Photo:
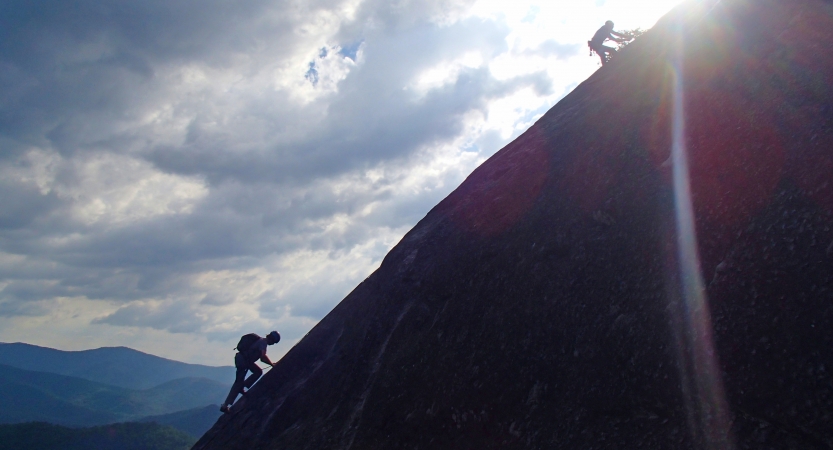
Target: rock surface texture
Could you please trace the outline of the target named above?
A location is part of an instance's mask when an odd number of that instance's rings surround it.
[[[391,250],[378,270],[358,286],[265,376],[263,380],[195,445],[194,449],[566,449],[833,448],[833,51],[833,4],[819,0],[687,2],[569,94],[520,137],[493,156],[435,208]]]

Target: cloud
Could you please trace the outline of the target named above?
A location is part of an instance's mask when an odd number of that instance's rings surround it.
[[[199,331],[204,322],[198,310],[186,302],[181,301],[155,302],[139,301],[129,303],[111,314],[101,318],[93,320],[92,324],[106,324],[120,326],[147,327],[159,330],[168,330],[175,333],[191,333]]]
[[[45,316],[49,311],[49,305],[45,302],[11,302],[5,301],[0,303],[0,317],[34,316]]]
[[[7,230],[19,230],[31,225],[34,220],[52,210],[60,205],[60,200],[54,195],[42,195],[35,186],[29,186],[12,182],[4,178],[0,183],[0,190],[3,194],[0,198],[0,229]]]
[[[542,42],[536,49],[526,49],[521,54],[528,56],[534,55],[543,57],[554,56],[565,59],[578,54],[582,49],[581,45],[561,43],[553,39]]]
[[[189,175],[204,174],[214,185],[231,178],[243,183],[255,181],[296,185],[307,183],[310,179],[334,176],[381,162],[399,159],[417,151],[424,146],[456,136],[461,126],[462,114],[472,109],[483,107],[486,100],[506,90],[482,68],[462,71],[452,84],[442,86],[418,102],[414,102],[411,93],[403,89],[415,76],[438,62],[455,58],[474,48],[489,55],[505,50],[505,28],[473,19],[445,27],[426,25],[383,39],[374,35],[366,36],[359,61],[339,86],[339,94],[325,101],[293,106],[292,113],[263,106],[264,98],[272,97],[268,103],[277,104],[289,102],[282,91],[252,95],[250,103],[233,106],[238,124],[231,133],[227,127],[214,131],[202,126],[196,138],[181,146],[160,145],[150,150],[148,158],[165,170]],[[244,143],[259,133],[261,146],[251,147]],[[349,59],[331,51],[319,60]],[[328,74],[320,67],[315,75],[319,85]],[[264,123],[274,124],[272,128],[259,125]],[[327,111],[320,111],[324,102]]]
[[[479,0],[255,0],[244,4],[215,0],[126,1],[52,0],[37,3],[9,0],[0,5],[0,232],[0,338],[38,343],[38,327],[55,320],[65,323],[41,343],[49,346],[62,336],[67,347],[90,345],[100,333],[103,345],[130,345],[154,353],[183,357],[169,348],[183,337],[222,349],[244,331],[281,329],[285,351],[378,265],[386,253],[430,208],[457,186],[478,164],[526,128],[585,74],[564,69],[577,53],[576,42],[555,38],[518,38],[513,17],[496,15]],[[553,11],[542,6],[534,15],[528,7],[516,19],[537,28]],[[583,59],[587,73],[596,68]]]

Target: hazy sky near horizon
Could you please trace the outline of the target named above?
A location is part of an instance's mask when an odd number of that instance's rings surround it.
[[[599,67],[598,57],[589,57],[586,42],[608,18],[620,29],[649,28],[681,0],[420,0],[144,0],[5,0],[0,6],[0,340],[72,350],[121,345],[177,360],[215,365],[232,365],[233,347],[241,333],[279,330],[285,339],[269,350],[274,359],[282,355],[378,265],[400,238],[483,161],[513,139]]]

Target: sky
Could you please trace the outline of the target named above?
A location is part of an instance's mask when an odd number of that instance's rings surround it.
[[[510,142],[600,66],[598,57],[589,57],[586,42],[606,20],[614,20],[617,29],[649,28],[681,0],[252,0],[244,2],[224,0],[4,0],[0,5],[0,342],[24,342],[68,351],[120,345],[183,362],[231,366],[234,346],[242,333],[278,330],[284,339],[268,351],[273,360],[285,353],[370,273],[400,238],[483,161]]]

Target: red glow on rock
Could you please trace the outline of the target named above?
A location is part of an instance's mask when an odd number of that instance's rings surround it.
[[[832,34],[831,29],[833,25],[833,7],[829,3],[817,2],[799,7],[788,2],[784,2],[777,7],[766,11],[770,22],[776,23],[783,31],[777,34],[778,48],[789,49],[788,56],[792,61],[792,66],[782,68],[789,72],[797,69],[811,73],[811,77],[803,83],[806,88],[813,90],[816,84],[833,82],[831,75],[833,71],[833,60],[829,56],[829,42]]]
[[[711,89],[686,93],[685,122],[685,134],[693,202],[696,216],[708,222],[716,222],[722,225],[736,225],[767,204],[780,179],[784,164],[784,149],[772,127],[773,121],[757,113],[751,106],[729,92]]]

